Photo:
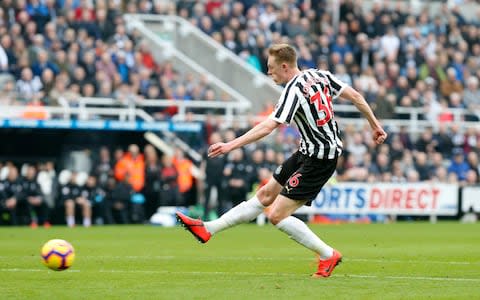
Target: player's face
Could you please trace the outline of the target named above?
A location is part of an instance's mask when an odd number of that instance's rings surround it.
[[[281,84],[285,83],[285,80],[283,79],[284,69],[281,63],[277,63],[274,57],[273,56],[269,56],[268,58],[267,65],[268,70],[267,73],[273,80],[276,84]]]

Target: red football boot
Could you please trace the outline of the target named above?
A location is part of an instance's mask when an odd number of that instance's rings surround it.
[[[311,276],[317,278],[322,277],[329,277],[333,271],[336,266],[342,261],[342,254],[336,250],[334,250],[331,258],[323,260],[319,259],[317,272]]]
[[[179,212],[176,212],[176,216],[179,223],[180,222],[182,226],[189,230],[194,236],[196,239],[202,243],[206,243],[211,237],[211,235],[206,229],[202,220],[196,219],[191,218]]]

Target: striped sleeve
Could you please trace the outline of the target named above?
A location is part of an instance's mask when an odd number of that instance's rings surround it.
[[[300,98],[297,93],[298,90],[296,86],[296,78],[292,79],[284,89],[274,110],[270,116],[270,118],[277,122],[284,124],[290,124],[299,106],[299,102]]]
[[[325,71],[325,76],[326,76],[330,84],[331,89],[330,90],[332,97],[333,98],[337,98],[343,91],[347,86],[347,84],[343,82],[336,77],[334,75],[327,71],[326,73]]]

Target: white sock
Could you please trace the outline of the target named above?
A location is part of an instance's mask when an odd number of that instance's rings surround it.
[[[325,259],[330,258],[333,254],[333,249],[321,240],[317,235],[313,233],[305,223],[297,218],[292,216],[290,216],[280,221],[276,226],[277,228],[288,235],[292,239],[309,249],[319,254],[321,259]]]
[[[91,218],[83,218],[83,226],[86,227],[90,227],[91,225]]]
[[[75,224],[75,217],[73,216],[67,216],[66,218],[67,226],[69,227],[73,227]]]
[[[258,215],[262,213],[265,207],[262,205],[256,196],[247,201],[241,203],[234,207],[224,214],[218,219],[204,223],[206,228],[212,235],[235,225],[251,221],[257,217]]]

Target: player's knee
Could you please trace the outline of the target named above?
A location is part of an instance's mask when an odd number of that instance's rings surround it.
[[[261,203],[265,206],[267,206],[271,204],[275,199],[276,195],[270,190],[265,186],[261,188],[260,188],[257,193],[257,197]]]
[[[277,225],[280,222],[286,217],[284,216],[277,211],[275,210],[271,210],[268,214],[267,216],[269,220],[273,225]]]

